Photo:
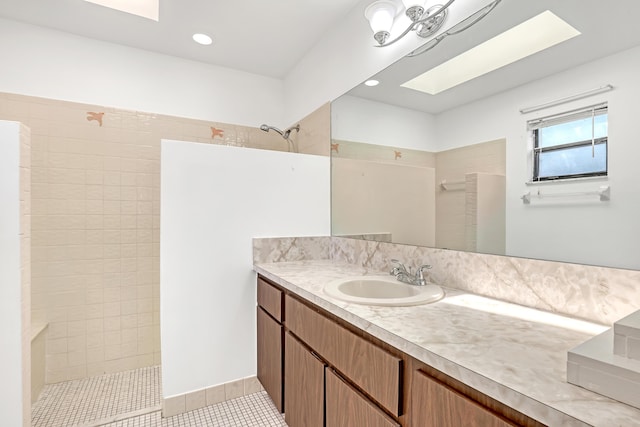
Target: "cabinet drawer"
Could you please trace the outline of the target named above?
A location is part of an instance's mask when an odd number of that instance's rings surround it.
[[[379,427],[400,427],[400,425],[388,416],[380,409],[366,398],[336,375],[333,370],[327,368],[326,379],[326,427],[349,427],[356,426]]]
[[[456,427],[460,426],[471,427],[513,427],[517,425],[508,421],[484,406],[441,383],[435,379],[420,371],[414,371],[413,380],[411,407],[411,425],[417,427]]]
[[[258,277],[257,284],[257,301],[260,306],[264,308],[267,313],[268,313],[279,322],[282,322],[282,291],[268,283],[260,277]]]
[[[400,415],[400,393],[402,360],[394,356],[359,336],[358,336],[293,298],[287,295],[285,306],[285,323],[287,328],[376,401],[394,415]]]

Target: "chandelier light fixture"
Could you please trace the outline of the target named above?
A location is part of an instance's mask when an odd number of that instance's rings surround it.
[[[392,45],[413,31],[419,38],[427,38],[437,32],[443,25],[447,17],[448,9],[455,0],[449,0],[443,4],[437,4],[426,7],[431,0],[402,0],[406,16],[409,18],[410,22],[406,29],[390,41],[390,32],[396,18],[399,14],[398,2],[393,0],[376,0],[365,9],[365,16],[369,22],[374,34],[374,38],[378,43],[377,47],[384,47]],[[433,48],[448,36],[460,33],[478,22],[494,9],[501,0],[494,1],[460,22],[450,29],[434,38],[425,45],[411,52],[406,56],[414,56],[425,52]]]
[[[412,31],[415,31],[419,37],[425,38],[436,32],[443,24],[447,15],[447,8],[456,0],[450,0],[443,5],[438,4],[425,9],[427,1],[423,0],[402,0],[405,10],[405,15],[410,19],[410,24],[400,35],[393,39],[389,40],[391,28],[398,12],[397,3],[392,0],[378,0],[370,4],[365,11],[365,16],[368,20],[374,33],[374,38],[380,46],[387,46],[393,44]]]

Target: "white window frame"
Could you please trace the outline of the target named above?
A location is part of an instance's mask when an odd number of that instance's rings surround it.
[[[609,172],[608,157],[608,131],[606,137],[599,138],[595,138],[592,131],[592,136],[589,140],[578,141],[550,147],[538,147],[538,130],[542,128],[570,122],[590,117],[594,120],[597,115],[608,114],[608,103],[604,102],[561,113],[534,119],[527,122],[527,127],[531,142],[531,166],[530,175],[532,183],[574,180],[572,179],[607,177]],[[538,175],[540,158],[541,153],[570,148],[590,146],[595,150],[595,146],[605,144],[606,151],[606,170],[602,172],[579,173],[548,177],[541,177]]]

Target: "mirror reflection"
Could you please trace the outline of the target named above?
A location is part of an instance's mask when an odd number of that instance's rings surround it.
[[[640,34],[634,31],[633,15],[640,10],[640,3],[626,0],[610,5],[608,21],[616,25],[602,25],[598,4],[594,0],[557,2],[546,0],[536,2],[502,1],[489,16],[464,33],[448,38],[426,54],[403,59],[372,78],[381,82],[376,87],[358,86],[332,103],[332,234],[406,244],[624,268],[640,269],[640,240],[633,237],[640,235],[640,186],[634,159],[640,157],[639,145],[634,143],[636,101],[640,95],[640,84],[635,77],[640,69]],[[432,95],[405,87],[401,84],[427,76],[433,69],[535,17],[550,12],[570,26],[578,35]],[[606,149],[606,174],[599,166],[596,176],[556,177],[546,173],[544,181],[535,180],[535,132],[541,119],[553,124],[573,114],[586,115],[578,131],[580,150],[598,155]],[[608,133],[604,139],[599,112],[603,104],[608,110]],[[560,144],[557,152],[545,155],[557,162],[573,150]],[[456,22],[446,22],[443,28],[450,28]]]

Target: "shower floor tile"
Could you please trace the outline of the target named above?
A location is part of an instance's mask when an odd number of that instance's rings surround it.
[[[32,405],[32,427],[95,427],[99,426],[118,427],[202,427],[210,426],[236,427],[286,427],[283,415],[279,413],[268,396],[264,391],[203,408],[168,418],[161,418],[161,402],[160,367],[149,367],[113,374],[45,386],[37,402]]]
[[[283,415],[279,413],[266,393],[263,391],[256,393],[168,418],[161,418],[160,411],[104,425],[108,427],[198,427],[205,426],[228,427],[287,427]]]
[[[98,421],[106,419],[110,420],[119,415],[156,407],[160,407],[161,402],[160,367],[150,367],[84,379],[46,385],[43,389],[37,402],[32,405],[32,427],[54,427],[89,426]]]

